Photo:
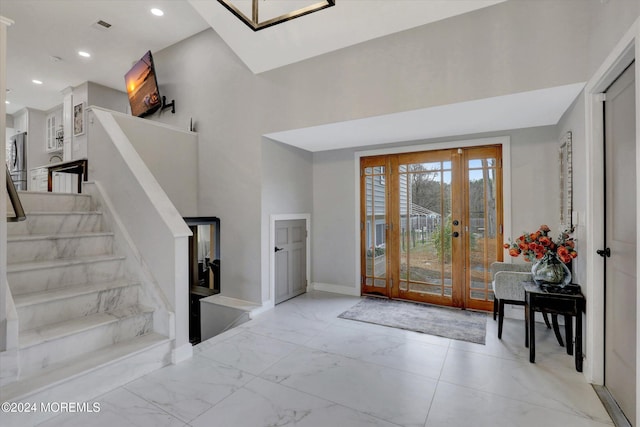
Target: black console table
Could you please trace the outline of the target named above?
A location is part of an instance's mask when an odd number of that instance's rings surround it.
[[[77,186],[78,194],[82,193],[82,182],[88,180],[88,174],[87,159],[79,159],[55,164],[48,166],[48,193],[53,191],[53,172],[69,173],[78,175],[78,181]]]
[[[566,348],[569,355],[574,353],[572,344],[573,340],[573,317],[576,317],[575,348],[575,364],[577,372],[582,372],[582,365],[583,361],[582,352],[582,313],[585,311],[586,303],[585,299],[578,285],[571,285],[575,292],[547,290],[543,289],[538,285],[532,282],[524,282],[525,296],[525,315],[528,331],[528,340],[531,364],[535,362],[535,313],[536,311],[559,315],[563,315],[565,320]]]

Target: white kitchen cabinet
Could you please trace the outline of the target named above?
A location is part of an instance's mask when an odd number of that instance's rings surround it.
[[[63,147],[63,139],[62,116],[62,110],[49,113],[46,118],[45,139],[46,144],[45,149],[47,153],[62,151]]]
[[[34,168],[30,170],[30,177],[29,190],[32,191],[48,192],[48,167],[40,167],[38,168]]]

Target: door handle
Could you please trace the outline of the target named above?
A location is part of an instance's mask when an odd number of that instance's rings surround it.
[[[609,258],[611,255],[610,247],[609,249],[608,247],[603,250],[601,249],[596,251],[597,254],[604,258],[605,257]]]
[[[459,232],[456,231],[452,233],[452,237],[454,237],[454,238],[459,236]]]
[[[278,252],[284,250],[284,248],[278,248],[276,245],[274,252]]]
[[[18,156],[17,155],[18,152],[17,147],[17,140],[14,140],[12,147],[13,166],[15,168],[17,165]]]

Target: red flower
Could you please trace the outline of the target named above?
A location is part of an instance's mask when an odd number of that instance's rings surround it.
[[[571,256],[567,253],[568,254],[559,255],[560,260],[565,264],[571,261]]]
[[[509,251],[509,256],[516,257],[522,255],[525,261],[532,261],[543,258],[546,254],[555,253],[562,262],[567,263],[578,255],[575,249],[575,242],[567,232],[562,233],[555,242],[548,234],[550,230],[548,226],[544,224],[540,226],[538,231],[531,233],[525,233],[521,235],[512,243],[504,244],[504,248]]]

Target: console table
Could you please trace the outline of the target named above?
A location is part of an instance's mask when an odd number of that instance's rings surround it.
[[[572,285],[577,288],[577,293],[561,293],[542,289],[540,286],[532,282],[524,282],[525,298],[525,317],[528,330],[528,342],[531,363],[535,363],[535,311],[545,312],[557,315],[563,315],[565,320],[566,348],[569,355],[573,355],[573,317],[576,317],[575,348],[575,367],[578,372],[582,372],[582,365],[583,361],[582,352],[582,314],[585,310],[586,304],[585,299],[578,286]]]
[[[53,179],[52,177],[54,172],[70,173],[78,175],[78,182],[77,187],[78,193],[82,193],[82,182],[87,181],[88,177],[87,159],[77,159],[79,160],[74,160],[55,164],[48,166],[48,191],[53,192]]]

